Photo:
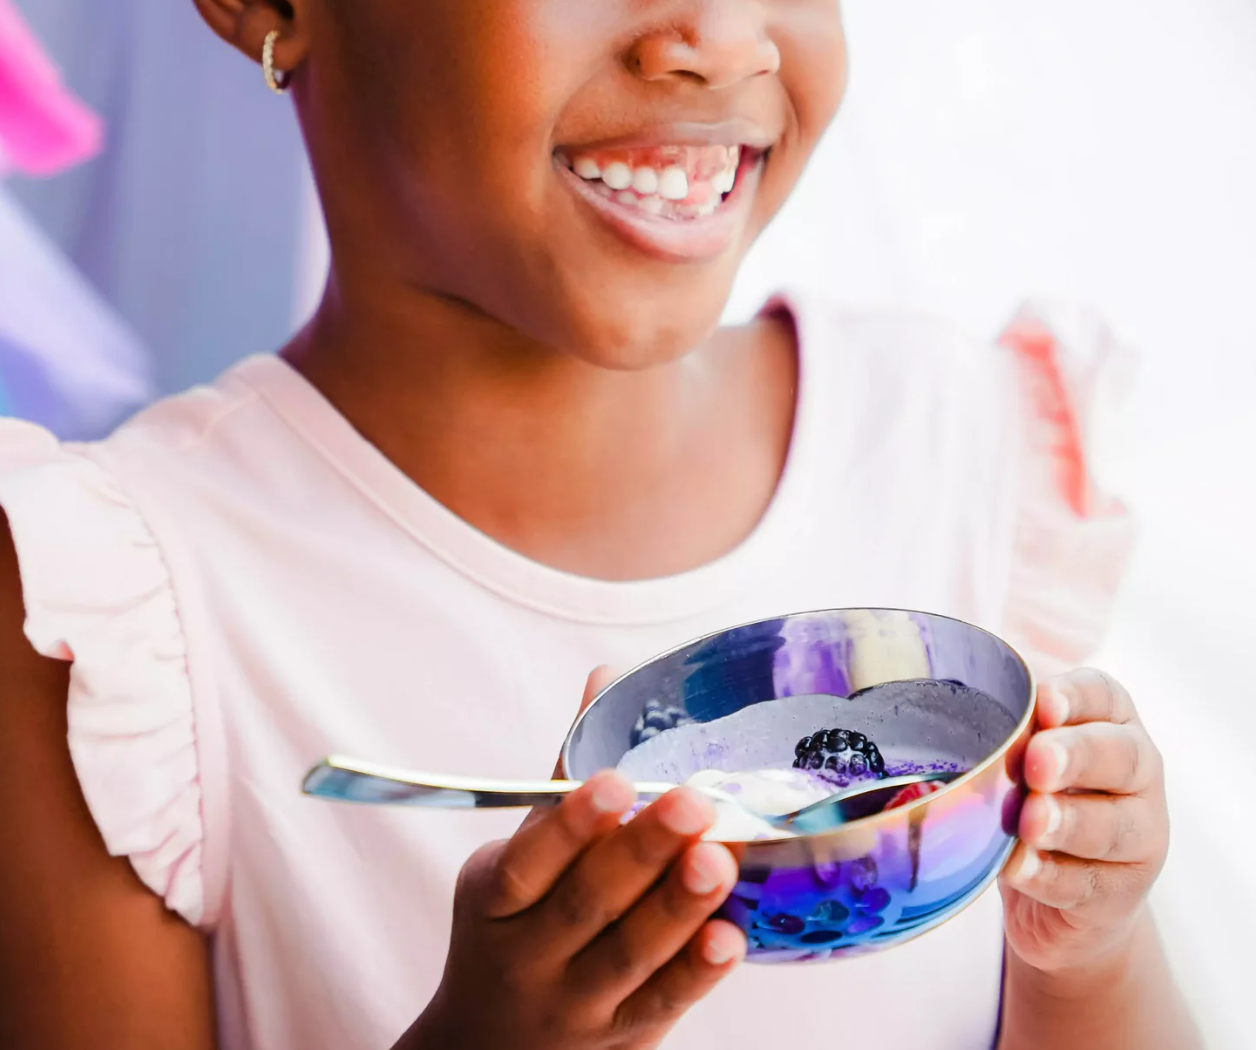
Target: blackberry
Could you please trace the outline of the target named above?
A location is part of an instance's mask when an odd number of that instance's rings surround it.
[[[884,778],[886,774],[884,759],[876,745],[863,734],[852,730],[837,728],[818,732],[799,741],[795,750],[794,768],[822,771],[833,774],[840,782],[851,779]]]
[[[673,705],[666,705],[658,699],[651,699],[646,702],[643,710],[634,727],[631,736],[631,746],[635,747],[660,733],[678,726],[689,724],[694,721],[683,708]]]

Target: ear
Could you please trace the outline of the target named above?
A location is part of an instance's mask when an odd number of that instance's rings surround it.
[[[279,72],[294,72],[304,61],[308,52],[309,36],[307,30],[307,0],[193,0],[206,23],[224,40],[260,64],[265,39],[271,32],[278,31],[280,35],[275,47],[275,65]]]

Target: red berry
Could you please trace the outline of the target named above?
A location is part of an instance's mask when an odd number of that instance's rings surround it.
[[[936,782],[922,782],[910,785],[898,791],[886,805],[883,811],[895,809],[940,790],[945,785]]]

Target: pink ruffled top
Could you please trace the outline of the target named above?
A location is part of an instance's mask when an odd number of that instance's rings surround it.
[[[245,361],[213,386],[158,404],[101,445],[64,446],[31,425],[0,422],[0,496],[19,550],[31,641],[41,653],[70,661],[69,742],[85,797],[111,852],[129,857],[143,881],[190,923],[212,934],[224,1050],[377,1049],[390,1046],[421,1009],[441,978],[456,871],[475,847],[511,832],[518,815],[339,808],[300,796],[305,769],[331,751],[414,768],[537,778],[548,775],[592,666],[627,666],[714,628],[805,608],[883,604],[953,614],[1019,639],[1046,670],[1082,660],[1098,643],[1132,535],[1122,507],[1098,489],[1087,464],[1087,417],[1113,347],[1102,329],[1085,318],[1028,308],[995,347],[925,318],[843,312],[824,303],[788,298],[801,338],[801,378],[794,444],[774,502],[752,537],[720,561],[671,578],[618,584],[571,576],[526,559],[481,534],[414,486],[278,357]],[[665,1046],[690,1049],[777,1045],[781,1009],[797,1032],[827,1032],[839,1016],[844,1044],[962,1050],[992,1045],[999,998],[1002,950],[999,896],[991,892],[953,922],[897,950],[825,968],[744,967],[683,1021]]]

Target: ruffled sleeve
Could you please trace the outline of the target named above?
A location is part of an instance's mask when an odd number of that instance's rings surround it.
[[[1116,410],[1133,366],[1132,356],[1096,318],[1084,312],[1034,304],[1025,308],[1003,334],[999,345],[1010,354],[1020,410],[1017,428],[1019,495],[1016,509],[1006,628],[1008,635],[1023,646],[1040,674],[1055,674],[1084,662],[1102,644],[1135,538],[1135,526],[1126,506],[1106,489],[1101,455],[1103,427]]]
[[[8,518],[19,559],[26,610],[26,634],[38,653],[72,663],[68,701],[69,747],[86,801],[111,854],[128,857],[142,881],[191,924],[203,925],[206,913],[201,861],[203,833],[194,712],[186,646],[172,582],[161,550],[140,512],[109,473],[86,454],[62,447],[50,434],[29,424],[0,420],[0,503]]]

